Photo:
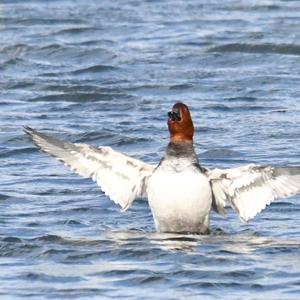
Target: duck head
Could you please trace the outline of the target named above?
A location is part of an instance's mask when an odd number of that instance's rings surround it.
[[[188,107],[183,103],[179,102],[175,104],[170,112],[168,112],[168,123],[167,121],[169,131],[170,133],[170,141],[174,143],[183,142],[192,142],[193,140],[194,128],[191,116]]]

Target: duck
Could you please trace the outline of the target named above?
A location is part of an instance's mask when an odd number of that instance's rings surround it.
[[[107,146],[96,147],[88,144],[67,142],[40,132],[28,126],[24,127],[24,131],[31,139],[38,149],[54,157],[82,177],[92,179],[110,199],[120,207],[122,211],[126,211],[137,198],[147,198],[157,232],[174,233],[208,234],[210,230],[210,213],[213,209],[219,214],[225,215],[225,206],[230,206],[244,223],[252,219],[276,199],[290,197],[300,192],[300,166],[276,167],[267,165],[249,164],[227,169],[209,169],[200,165],[193,143],[194,127],[190,111],[187,105],[181,102],[176,102],[168,113],[167,122],[169,133],[169,141],[161,160],[156,166],[114,150]]]

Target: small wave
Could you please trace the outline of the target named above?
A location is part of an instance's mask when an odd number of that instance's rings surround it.
[[[63,222],[64,224],[69,225],[85,225],[83,223],[76,220],[67,220]]]
[[[32,239],[35,240],[45,242],[49,242],[51,243],[55,242],[66,243],[66,240],[60,236],[56,235],[54,235],[48,234],[50,235],[46,235]]]
[[[33,87],[35,86],[35,83],[31,82],[27,82],[21,81],[23,82],[14,82],[7,84],[6,90],[7,89],[14,89],[12,90],[17,89],[23,89]],[[7,103],[10,104],[11,104],[11,102]]]
[[[88,31],[92,31],[97,30],[96,28],[92,27],[75,27],[77,28],[73,28],[63,29],[58,31],[54,34],[71,34],[86,33]]]
[[[55,101],[59,102],[63,101],[68,102],[80,103],[85,102],[96,102],[105,100],[106,101],[112,100],[120,98],[128,98],[128,96],[129,95],[117,93],[96,92],[92,93],[59,93],[41,96],[36,97],[28,100],[30,102],[55,102]]]
[[[215,104],[211,105],[207,105],[205,108],[216,111],[224,111],[222,112],[229,111],[260,111],[271,110],[275,107],[270,107],[263,105],[232,105],[218,104]]]
[[[22,155],[27,154],[25,153],[30,153],[35,151],[35,148],[33,147],[29,147],[31,148],[25,147],[27,148],[21,148],[9,150],[6,150],[0,151],[0,157],[3,158],[9,157],[21,154]],[[0,199],[1,201],[1,196]]]
[[[224,272],[222,275],[226,277],[239,278],[245,278],[245,279],[249,278],[253,278],[256,274],[256,272],[252,270],[234,270],[232,271]]]
[[[148,138],[140,137],[118,136],[115,137],[115,138],[111,140],[110,144],[113,146],[118,146],[131,145],[135,145],[144,142],[148,142],[149,140]]]
[[[21,239],[14,237],[6,237],[5,239],[1,241],[0,253],[0,257],[23,257],[26,255],[32,256],[34,251],[39,249],[39,245],[34,245],[30,243],[25,243],[25,241]]]
[[[57,282],[78,282],[82,280],[83,279],[77,276],[55,276],[42,273],[29,272],[21,275],[21,279],[33,281],[52,282],[52,283]]]
[[[23,62],[24,61],[20,58],[16,57],[14,58],[10,58],[7,60],[1,63],[0,68],[2,70],[3,70],[13,65],[22,64]]]
[[[38,48],[35,48],[30,51],[28,58],[30,58],[30,62],[40,63],[38,64],[46,65],[46,69],[48,69],[49,64],[53,66],[68,66],[68,71],[62,73],[65,74],[78,74],[75,72],[82,72],[84,71],[93,73],[97,73],[109,70],[116,69],[110,65],[106,65],[107,63],[112,61],[116,56],[116,54],[108,49],[104,49],[102,45],[100,45],[94,48],[88,47],[84,51],[79,47],[76,44],[64,45],[53,43],[52,44],[44,45]],[[62,72],[60,68],[59,70],[60,76]],[[56,68],[55,67],[53,73],[56,73]],[[66,61],[66,57],[68,58]]]
[[[56,50],[64,49],[64,47],[59,44],[47,44],[49,45],[43,46],[38,50],[43,51],[58,51]]]
[[[9,243],[22,243],[22,239],[15,237],[11,236],[13,237],[6,237],[2,239],[2,242]]]
[[[288,109],[284,108],[277,108],[279,109],[274,109],[268,112],[271,113],[284,113],[288,112]]]
[[[228,111],[232,109],[233,108],[224,104],[215,104],[213,105],[208,105],[205,107],[211,110],[222,111]]]
[[[0,194],[0,202],[1,200],[5,200],[9,199],[9,196],[4,194]]]
[[[80,24],[84,24],[81,20],[77,19],[75,19],[69,18],[71,19],[65,18],[60,19],[58,18],[36,18],[33,17],[29,18],[22,18],[14,19],[14,23],[20,25],[26,26],[39,25],[44,26],[47,24],[52,26],[57,25],[63,25],[70,24],[76,26],[77,26]]]
[[[90,132],[86,132],[78,135],[76,142],[80,143],[83,142],[88,143],[86,142],[91,142],[103,139],[111,139],[115,136],[112,132],[104,131],[100,132],[92,131]]]
[[[11,45],[0,48],[0,53],[3,54],[8,54],[14,56],[14,57],[19,55],[20,54],[28,51],[29,50],[33,49],[32,47],[26,44],[14,44],[16,45]]]
[[[170,89],[171,90],[184,90],[192,88],[194,86],[191,84],[179,84],[175,85],[170,86],[169,90]]]
[[[246,96],[240,97],[241,96],[237,97],[232,97],[224,98],[225,101],[236,102],[234,101],[243,102],[254,102],[258,99],[256,97]]]
[[[288,44],[274,44],[272,43],[254,44],[232,43],[231,44],[227,44],[213,47],[208,49],[207,52],[230,52],[253,53],[267,53],[291,55],[300,55],[300,45]]]
[[[197,133],[198,131],[200,132],[205,133],[209,132],[207,133],[216,133],[225,132],[224,128],[220,127],[216,127],[202,126],[197,127],[199,126],[196,127]]]
[[[221,148],[215,148],[201,153],[201,157],[206,158],[222,159],[227,158],[241,157],[243,155],[239,152],[227,149]]]
[[[69,73],[77,74],[92,73],[96,73],[108,71],[117,70],[117,68],[112,66],[106,65],[97,65],[93,66],[76,70]]]

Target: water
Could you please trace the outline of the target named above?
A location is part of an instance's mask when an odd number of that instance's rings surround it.
[[[252,162],[276,165],[299,165],[300,133],[300,60],[299,1],[179,1],[72,1],[2,1],[0,5],[0,174],[0,299],[98,299],[121,298],[150,299],[261,299],[262,295],[270,299],[300,299],[300,196],[277,201],[248,224],[242,224],[234,213],[228,208],[226,218],[211,213],[212,233],[208,236],[156,234],[147,202],[139,200],[124,214],[89,180],[79,178],[53,159],[37,151],[22,131],[22,125],[28,125],[67,140],[109,146],[151,163],[157,163],[167,142],[166,113],[178,99],[190,105],[196,128],[195,144],[202,164],[207,167],[230,167]]]

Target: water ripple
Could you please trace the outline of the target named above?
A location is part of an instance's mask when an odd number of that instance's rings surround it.
[[[300,45],[290,44],[274,44],[270,43],[260,44],[250,44],[234,43],[230,43],[232,44],[228,44],[216,46],[212,47],[207,50],[209,52],[236,52],[247,53],[276,54],[295,55],[299,56],[300,54]]]
[[[226,207],[226,217],[211,213],[211,234],[207,236],[154,233],[154,224],[147,202],[139,198],[124,214],[91,180],[79,178],[58,162],[38,151],[23,134],[22,127],[27,125],[69,141],[107,146],[154,164],[158,163],[168,141],[166,115],[175,101],[184,101],[190,106],[195,125],[195,145],[202,165],[211,168],[223,168],[252,163],[279,165],[299,165],[300,134],[299,81],[299,1],[147,1],[92,1],[3,1],[0,5],[0,89],[0,179],[0,297],[4,299],[60,299],[64,298],[95,299],[258,299],[263,298],[295,300],[299,298],[300,266],[299,196],[277,201],[268,207],[251,222],[243,225],[231,208]]]

